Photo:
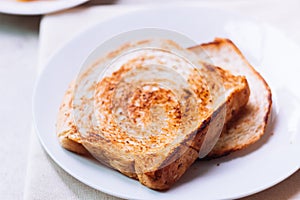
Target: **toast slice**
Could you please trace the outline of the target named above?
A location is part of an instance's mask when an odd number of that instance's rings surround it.
[[[226,124],[218,141],[214,148],[206,157],[209,158],[220,157],[234,151],[245,148],[260,139],[265,132],[268,120],[270,115],[272,103],[272,96],[271,91],[268,85],[261,75],[253,68],[231,40],[218,38],[212,42],[189,48],[191,50],[202,60],[208,63],[220,66],[224,69],[229,71],[234,75],[241,75],[246,77],[250,88],[251,93],[247,105],[241,109],[241,110],[231,121]]]
[[[91,153],[96,159],[130,177],[137,179],[143,184],[150,188],[158,190],[164,190],[170,188],[184,173],[195,160],[199,157],[199,153],[212,150],[204,144],[209,144],[211,140],[218,138],[218,135],[214,135],[222,130],[224,122],[229,121],[236,112],[247,103],[250,93],[249,87],[245,76],[234,76],[230,72],[199,60],[199,66],[201,66],[201,77],[196,73],[191,72],[188,81],[192,89],[193,96],[190,92],[185,92],[184,98],[188,106],[193,101],[189,98],[194,98],[200,102],[199,107],[185,107],[186,115],[192,114],[194,120],[188,120],[184,121],[185,114],[178,112],[176,101],[171,91],[165,88],[160,88],[156,85],[148,86],[143,89],[129,92],[127,98],[111,103],[112,98],[111,93],[116,85],[121,85],[117,82],[124,79],[123,74],[130,73],[130,68],[124,68],[114,72],[110,77],[93,86],[96,91],[96,99],[99,98],[99,102],[96,103],[96,107],[100,109],[100,126],[103,135],[94,134],[92,130],[83,136],[78,130],[74,121],[73,110],[73,101],[74,83],[71,83],[65,95],[59,111],[57,125],[57,135],[62,146],[71,151],[82,154],[87,154]],[[152,117],[161,117],[154,114],[161,112],[161,107],[165,110],[171,121],[168,121],[166,130],[157,119],[154,128],[161,127],[162,127],[163,133],[149,137],[141,142],[129,137],[127,133],[122,132],[110,119],[110,112],[116,104],[118,109],[127,106],[130,120],[137,121],[143,120],[147,121],[148,113],[143,111],[150,111],[149,106],[154,105],[159,105],[156,109]],[[188,130],[184,134],[176,135],[176,131],[179,125],[177,120],[181,120],[180,124],[185,124]],[[140,59],[133,59],[132,62],[142,62],[146,59],[142,58]],[[189,123],[196,123],[193,129],[189,129]],[[130,90],[130,85],[123,88]],[[209,90],[202,86],[207,84]],[[199,122],[195,119],[200,116]],[[133,66],[131,64],[123,66]],[[100,100],[105,98],[105,102]],[[219,76],[218,80],[214,79]]]

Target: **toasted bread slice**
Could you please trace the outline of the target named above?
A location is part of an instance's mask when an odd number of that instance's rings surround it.
[[[245,148],[260,139],[265,132],[268,120],[270,115],[272,103],[272,96],[271,91],[268,85],[261,75],[253,68],[231,40],[218,38],[215,41],[190,48],[189,49],[196,53],[199,57],[199,59],[214,65],[220,66],[224,69],[229,71],[234,75],[242,75],[246,77],[250,88],[251,93],[247,104],[230,122],[226,124],[218,141],[212,151],[208,154],[207,158],[220,157],[234,151]]]
[[[176,107],[177,107],[176,100],[168,90],[163,88],[159,89],[156,84],[149,92],[149,85],[146,90],[135,91],[125,98],[126,101],[110,102],[112,98],[111,93],[119,79],[130,70],[128,69],[115,72],[109,77],[93,87],[94,89],[101,88],[96,94],[96,98],[105,99],[105,101],[99,101],[95,106],[100,108],[100,124],[101,130],[105,135],[99,135],[91,132],[82,137],[77,128],[74,122],[73,109],[73,96],[74,84],[71,83],[68,90],[65,95],[59,111],[57,126],[57,134],[60,142],[63,147],[71,151],[82,154],[86,154],[90,153],[103,163],[113,168],[130,177],[137,179],[143,184],[152,189],[162,190],[170,188],[184,173],[188,168],[199,156],[199,154],[210,140],[214,140],[219,135],[214,135],[222,130],[223,124],[232,118],[233,114],[246,104],[248,100],[250,92],[247,81],[244,76],[234,76],[229,72],[218,67],[199,61],[202,77],[192,73],[189,82],[196,97],[202,106],[190,108],[186,107],[185,111],[196,113],[195,116],[200,115],[201,119],[197,124],[195,129],[189,129],[185,134],[178,136],[174,131],[177,127],[177,119],[184,119],[184,113],[178,113]],[[110,114],[111,107],[117,105],[121,108],[125,105],[129,108],[129,115],[133,117],[130,119],[147,120],[148,115],[143,112],[148,109],[149,105],[156,105],[160,105],[155,113],[160,111],[161,105],[171,118],[168,122],[166,130],[162,129],[164,132],[140,143],[134,138],[129,138],[127,134],[120,131],[104,113]],[[191,96],[190,92],[186,92],[184,99],[189,103]],[[210,90],[203,89],[203,80],[207,80],[205,84],[209,86]],[[134,59],[135,62],[144,62],[144,59]],[[194,121],[183,121],[186,126]],[[217,107],[211,107],[216,102],[218,102]],[[207,93],[210,93],[209,98],[207,98]],[[213,79],[217,76],[218,80]],[[131,66],[132,64],[124,66]],[[127,86],[125,88],[131,88]]]

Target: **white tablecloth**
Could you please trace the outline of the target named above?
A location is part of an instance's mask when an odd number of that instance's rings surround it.
[[[6,184],[3,183],[4,188],[0,189],[0,199],[21,199],[23,191],[7,193],[4,189],[17,186],[19,191],[24,184],[24,199],[119,199],[95,190],[78,181],[66,173],[56,164],[51,159],[42,148],[35,133],[28,134],[30,127],[29,120],[20,125],[27,131],[22,133],[20,128],[14,128],[21,123],[14,123],[3,117],[1,123],[5,130],[17,129],[16,134],[8,136],[5,133],[4,142],[8,140],[8,145],[14,145],[14,149],[7,147],[3,147],[1,158],[10,166],[5,166],[2,171],[7,172],[0,176],[1,181],[6,181]],[[89,8],[89,4],[81,7],[45,16],[41,22],[39,40],[39,49],[38,66],[37,71],[41,70],[40,66],[48,60],[57,48],[61,46],[76,34],[90,26],[106,18],[114,16],[122,12],[127,12],[138,8],[135,6],[96,6]],[[205,2],[200,1],[199,4],[220,8],[227,10],[240,12],[245,15],[251,16],[269,23],[280,29],[293,40],[300,45],[300,14],[298,10],[300,9],[300,2],[296,0],[292,0],[284,2],[278,1],[237,1],[233,0],[225,1],[215,1]],[[281,183],[267,190],[243,199],[300,199],[300,170]],[[32,67],[26,67],[27,71],[31,71],[32,75],[31,82],[22,83],[22,70],[15,69],[6,74],[6,66],[0,64],[0,83],[5,84],[9,83],[16,84],[10,86],[20,88],[16,92],[21,91],[19,84],[32,84],[35,74],[35,57],[31,57],[30,63]],[[30,109],[26,106],[30,103],[29,97],[24,96],[26,101],[20,104],[9,107],[5,106],[0,106],[0,110],[6,113],[16,112],[23,112],[30,113]],[[33,33],[28,37],[22,35],[23,40],[20,44],[14,43],[19,46],[24,49],[27,44],[24,40],[28,39],[31,44],[35,44],[37,40]],[[24,146],[9,137],[17,137],[17,134],[27,134],[25,143]],[[4,155],[18,155],[19,151],[23,159],[9,158]],[[7,41],[1,38],[4,29],[0,29],[0,41]],[[3,85],[0,89],[0,94],[4,93],[5,88]],[[137,1],[119,1],[124,3],[139,2]],[[31,51],[37,51],[32,47],[26,47]],[[19,98],[20,94],[8,94],[11,95]],[[7,178],[7,174],[12,174],[12,179]],[[8,168],[16,171],[15,173],[9,172]],[[22,60],[17,60],[14,62],[22,62]],[[5,28],[5,23],[0,26]],[[12,61],[16,58],[12,56]]]

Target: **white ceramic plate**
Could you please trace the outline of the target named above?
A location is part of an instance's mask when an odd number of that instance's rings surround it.
[[[283,180],[299,169],[300,139],[299,132],[300,108],[299,103],[300,93],[296,88],[300,84],[300,80],[297,76],[297,68],[300,64],[298,57],[300,49],[276,30],[268,26],[233,14],[200,7],[160,8],[137,11],[110,19],[91,28],[72,40],[55,54],[46,65],[37,83],[34,98],[34,119],[37,131],[43,146],[56,163],[75,178],[92,187],[109,194],[128,199],[193,199],[198,196],[202,199],[231,199],[246,196],[263,190],[274,185]],[[209,161],[197,161],[171,190],[163,192],[153,191],[143,186],[138,182],[126,177],[115,171],[105,167],[95,161],[67,151],[61,148],[55,135],[55,126],[57,112],[67,85],[75,76],[81,65],[91,51],[108,38],[121,32],[143,27],[153,27],[169,29],[183,33],[199,43],[211,41],[215,37],[227,37],[232,39],[241,49],[249,60],[266,79],[269,83],[273,92],[274,105],[273,110],[273,119],[267,132],[260,141],[246,149],[222,158]]]
[[[36,15],[49,13],[69,8],[76,6],[85,2],[90,1],[88,0],[38,0],[27,2],[20,2],[16,0],[1,0],[0,5],[0,12],[10,14],[31,15]]]

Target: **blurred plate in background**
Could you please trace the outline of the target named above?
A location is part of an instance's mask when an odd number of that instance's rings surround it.
[[[85,2],[90,1],[88,0],[35,0],[26,2],[22,2],[17,0],[1,0],[0,5],[0,12],[8,14],[29,15],[37,15],[49,13],[69,8],[79,5]]]

